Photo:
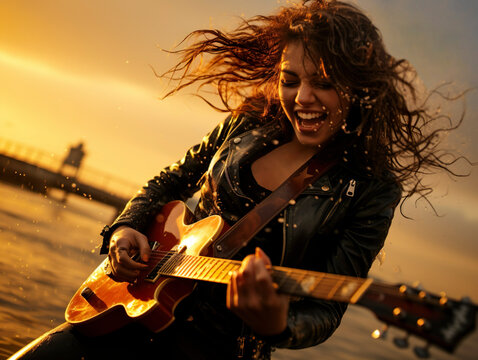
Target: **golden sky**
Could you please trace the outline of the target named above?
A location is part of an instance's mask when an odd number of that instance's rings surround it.
[[[0,4],[0,137],[39,148],[61,157],[69,145],[84,141],[87,153],[86,164],[128,180],[139,185],[163,167],[180,158],[187,148],[196,142],[224,116],[212,110],[192,96],[182,94],[163,101],[159,100],[167,86],[155,77],[150,66],[162,72],[175,61],[160,49],[172,49],[193,29],[210,27],[231,28],[238,23],[238,16],[249,16],[271,12],[286,1],[279,0],[221,0],[153,0],[131,1],[126,0],[78,1],[44,0],[40,1],[2,0]],[[476,1],[428,0],[414,1],[356,0],[357,4],[369,14],[381,30],[388,48],[395,56],[408,58],[417,69],[426,86],[430,88],[447,81],[454,81],[458,89],[478,86],[476,71],[478,48],[474,34],[478,33]],[[385,265],[399,278],[426,277],[419,268],[446,274],[449,285],[459,294],[469,288],[466,283],[476,282],[478,249],[474,236],[478,230],[478,177],[475,170],[471,177],[455,182],[443,177],[433,180],[437,188],[435,203],[442,218],[438,218],[421,202],[415,210],[413,201],[407,206],[417,220],[409,221],[397,216],[386,250],[389,255]],[[467,97],[467,119],[450,143],[450,147],[457,148],[474,160],[478,160],[478,145],[473,141],[477,134],[478,95],[476,90]],[[413,267],[403,267],[403,255],[413,249]],[[450,280],[458,267],[465,275],[460,282]],[[478,297],[478,288],[475,284],[470,290]],[[439,277],[435,277],[431,286],[437,288]]]

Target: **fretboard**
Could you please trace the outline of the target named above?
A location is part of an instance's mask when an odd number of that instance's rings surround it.
[[[287,294],[353,303],[355,303],[372,283],[372,279],[357,278],[348,276],[274,266],[271,270],[271,275],[279,291]],[[161,275],[227,284],[232,273],[240,268],[242,262],[233,260],[183,254],[175,252],[168,252],[147,276],[145,280],[154,281]]]

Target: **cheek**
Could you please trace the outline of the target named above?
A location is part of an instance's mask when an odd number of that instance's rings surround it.
[[[292,103],[294,103],[295,97],[295,92],[293,89],[289,89],[284,87],[279,87],[278,93],[280,102],[284,104],[288,104],[289,105]]]
[[[340,98],[335,90],[331,92],[326,100],[327,104],[326,105],[334,118],[334,123],[339,122],[339,123],[344,121],[348,112],[349,102],[344,98]]]
[[[278,88],[278,96],[280,101],[283,102],[285,98],[285,92],[283,87],[279,85]]]

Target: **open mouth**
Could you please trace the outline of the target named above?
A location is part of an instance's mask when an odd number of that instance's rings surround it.
[[[328,116],[326,112],[311,112],[295,111],[295,115],[297,122],[298,130],[302,132],[314,132],[318,131]]]

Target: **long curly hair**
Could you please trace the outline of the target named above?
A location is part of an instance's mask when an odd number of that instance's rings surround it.
[[[410,64],[404,59],[395,59],[386,50],[379,31],[365,14],[355,6],[341,1],[307,0],[300,4],[295,4],[281,8],[277,14],[266,16],[257,16],[243,21],[237,29],[229,32],[208,29],[194,31],[185,38],[190,44],[172,52],[181,55],[178,64],[161,75],[170,79],[175,85],[166,97],[193,84],[204,91],[211,86],[213,92],[219,95],[220,106],[199,95],[217,110],[238,113],[260,113],[264,119],[270,114],[284,118],[278,98],[279,68],[283,49],[290,42],[301,41],[308,56],[323,65],[334,87],[341,95],[349,97],[351,105],[347,119],[340,136],[345,139],[344,160],[359,165],[375,177],[391,172],[402,188],[405,199],[417,193],[420,198],[427,198],[432,189],[423,182],[423,175],[441,170],[457,176],[451,166],[462,157],[442,151],[439,146],[442,135],[457,127],[463,119],[464,114],[456,121],[446,118],[448,126],[436,125],[445,116],[427,111],[427,98],[420,105],[414,78],[415,74]],[[440,89],[436,89],[435,94],[440,94]]]

